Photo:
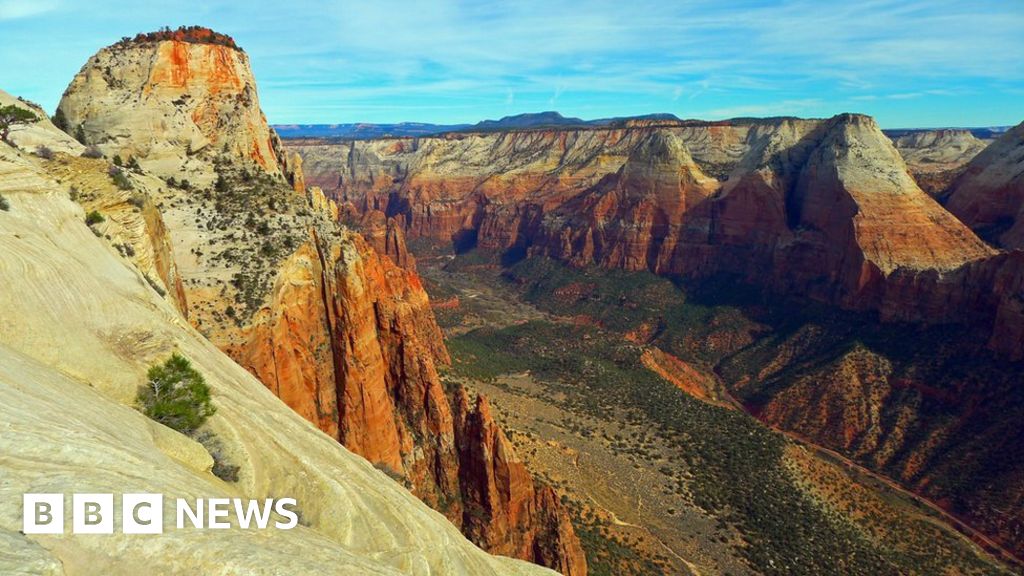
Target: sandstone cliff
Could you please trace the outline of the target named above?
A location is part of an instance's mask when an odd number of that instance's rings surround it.
[[[118,245],[146,245],[152,226],[145,203],[139,213],[105,202],[108,164],[61,155],[47,161],[0,145],[0,192],[11,205],[0,213],[0,318],[0,417],[6,428],[0,439],[4,461],[0,495],[0,573],[81,574],[312,573],[325,574],[538,574],[550,572],[523,562],[489,556],[471,544],[451,524],[371,466],[311,426],[191,327],[147,267],[159,269],[155,255],[130,254]],[[303,522],[293,530],[173,530],[160,536],[29,536],[19,533],[21,494],[27,492],[164,493],[164,516],[174,518],[174,498],[240,497],[248,500],[290,495],[298,500]],[[207,424],[222,442],[223,454],[241,465],[238,482],[226,482],[211,473],[212,457],[202,445],[141,415],[132,405],[149,366],[164,360],[174,351],[188,357],[210,385],[217,412]],[[98,233],[86,226],[84,209],[69,197],[79,185],[108,216]],[[144,174],[130,175],[138,193],[158,192],[162,183]],[[163,239],[176,244],[178,230],[169,225]]]
[[[467,473],[461,475],[460,481],[466,502],[462,522],[463,530],[472,540],[481,542],[484,548],[501,555],[529,559],[536,563],[554,568],[565,576],[586,575],[586,559],[578,540],[564,538],[563,533],[572,531],[572,527],[560,512],[557,494],[549,487],[537,487],[525,465],[517,457],[511,444],[493,418],[488,400],[478,395],[473,406],[465,389],[459,386],[453,399],[457,450],[461,466]]]
[[[227,45],[168,40],[135,40],[104,49],[90,61],[68,89],[61,107],[71,123],[82,117],[89,140],[109,144],[105,151],[138,159],[142,173],[166,179],[150,190],[173,237],[173,257],[194,326],[296,411],[333,438],[407,485],[416,495],[463,527],[463,506],[476,505],[462,492],[460,478],[477,472],[460,465],[449,404],[435,366],[449,361],[442,337],[398,225],[384,221],[379,234],[369,233],[370,243],[337,223],[340,209],[316,187],[305,188],[301,161],[287,168],[258,107],[255,88],[243,53]],[[565,512],[556,502],[531,530],[551,538],[550,550],[579,545]],[[142,96],[126,98],[135,105],[109,109],[110,83],[95,84],[99,72],[113,76],[115,85]],[[503,521],[496,517],[472,524],[476,544],[500,546],[503,536],[483,537]],[[130,127],[157,119],[167,124],[167,132],[154,135],[151,147],[142,143],[148,133],[135,135]],[[196,113],[181,124],[179,99],[221,120],[208,124]],[[151,72],[139,76],[136,63],[147,62]],[[556,563],[555,559],[530,553],[526,558]],[[574,565],[577,574],[586,572],[582,555]]]
[[[277,135],[270,130],[260,109],[255,83],[246,53],[229,45],[179,40],[149,40],[144,37],[103,48],[87,62],[68,87],[58,107],[58,113],[64,116],[68,132],[84,136],[84,143],[97,145],[107,157],[137,158],[145,169],[205,184],[211,172],[196,153],[214,150],[256,165],[270,174],[281,174],[287,170]]]
[[[968,164],[963,173],[950,187],[945,200],[946,207],[978,233],[998,246],[1014,249],[1024,248],[1024,171],[1024,122],[1009,131],[980,153]]]
[[[781,293],[799,295],[859,310],[884,310],[884,318],[916,321],[976,323],[985,326],[994,349],[1024,353],[995,322],[998,308],[1013,298],[980,298],[983,307],[932,312],[913,303],[899,310],[909,291],[932,292],[972,302],[993,286],[960,287],[946,274],[960,268],[981,269],[997,265],[981,263],[996,254],[918,187],[893,144],[869,117],[847,114],[823,121],[790,119],[712,123],[681,122],[648,126],[478,134],[464,133],[428,138],[333,143],[300,140],[292,146],[306,157],[307,176],[362,215],[376,211],[404,219],[409,237],[450,241],[456,250],[479,246],[504,252],[511,258],[544,253],[581,267],[589,264],[701,278],[727,274]]]
[[[920,187],[933,197],[940,195],[960,173],[964,167],[991,142],[979,139],[968,130],[950,129],[915,131],[893,138],[893,142]]]

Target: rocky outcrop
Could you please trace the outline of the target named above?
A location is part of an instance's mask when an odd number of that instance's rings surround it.
[[[1006,133],[974,158],[951,186],[945,198],[946,207],[980,235],[996,245],[1007,248],[1024,249],[1024,122]]]
[[[675,273],[687,254],[706,241],[710,225],[709,199],[720,187],[718,181],[704,175],[676,136],[666,132],[654,132],[634,149],[626,163],[614,176],[604,179],[593,189],[570,200],[555,210],[552,216],[543,221],[543,231],[535,241],[541,251],[551,256],[579,265],[597,264],[604,267],[631,270],[649,270],[659,273]]]
[[[95,182],[93,202],[102,202],[108,193],[107,163],[59,156],[51,162],[0,144],[0,192],[11,205],[0,213],[0,415],[5,431],[0,436],[4,480],[0,484],[0,574],[101,574],[292,573],[391,575],[402,574],[521,575],[551,573],[529,563],[487,555],[462,536],[456,528],[364,460],[343,449],[290,410],[260,382],[189,326],[170,298],[162,296],[146,278],[148,258],[117,251],[112,244],[136,238],[145,246],[145,215],[111,202],[103,234],[98,236],[84,223],[85,211],[69,194],[75,182]],[[34,492],[85,493],[148,493],[164,495],[166,533],[143,538],[119,533],[93,538],[22,534],[21,494]],[[187,357],[208,383],[217,412],[206,424],[222,445],[218,455],[240,464],[238,482],[226,482],[211,473],[212,457],[201,444],[143,416],[133,404],[150,366],[165,361],[173,352]],[[173,502],[177,499],[235,498],[257,502],[280,497],[295,497],[302,520],[293,530],[231,528],[220,530],[174,529]],[[132,174],[137,194],[162,185],[154,177]],[[183,230],[167,223],[175,245]]]
[[[211,171],[196,154],[202,151],[224,152],[233,159],[254,165],[271,174],[284,174],[286,167],[278,138],[269,128],[259,105],[255,83],[247,56],[241,49],[225,44],[172,39],[151,40],[145,35],[136,40],[124,42],[102,49],[86,63],[67,88],[58,108],[70,133],[82,135],[85,143],[97,145],[107,157],[136,158],[146,170],[204,184]]]
[[[372,210],[367,212],[358,219],[357,225],[360,232],[371,246],[379,253],[387,256],[400,267],[408,270],[415,271],[416,267],[415,259],[406,246],[404,218],[402,216],[388,217],[382,212],[378,210]]]
[[[977,138],[969,130],[953,129],[912,131],[893,138],[893,143],[905,161],[910,172],[920,187],[931,196],[936,197],[943,193],[969,162],[991,142]]]
[[[566,576],[584,575],[587,571],[586,557],[570,523],[561,510],[556,493],[548,486],[537,487],[528,470],[515,454],[511,444],[493,418],[488,400],[479,395],[471,407],[467,391],[459,386],[453,399],[456,441],[461,468],[466,471],[460,478],[464,501],[462,524],[464,533],[487,549],[498,554],[527,559],[539,564],[551,567]]]
[[[81,123],[89,141],[98,143],[105,152],[138,159],[142,172],[166,179],[167,185],[148,187],[174,239],[173,256],[190,308],[189,319],[198,330],[258,378],[285,403],[330,436],[403,483],[420,498],[461,526],[465,503],[460,478],[477,472],[460,465],[451,410],[435,366],[449,362],[443,339],[405,243],[400,223],[382,221],[380,235],[369,235],[378,252],[363,237],[338,224],[339,207],[316,186],[306,187],[301,162],[287,166],[261,113],[245,54],[225,42],[209,43],[200,39],[165,39],[159,34],[138,37],[100,51],[71,83],[60,106],[70,123]],[[502,518],[475,523],[474,539],[479,545],[510,548],[500,530]],[[571,530],[556,533],[537,527],[538,544],[553,550],[580,545]],[[556,503],[547,513],[568,524],[567,512]],[[138,127],[155,121],[163,128],[152,133]],[[118,97],[129,104],[111,110],[111,98]],[[567,539],[541,543],[543,537]]]

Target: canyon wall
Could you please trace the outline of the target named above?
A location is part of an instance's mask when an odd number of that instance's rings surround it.
[[[171,198],[157,198],[165,183],[140,171],[128,174],[133,190],[120,189],[108,173],[110,162],[57,152],[51,160],[30,152],[38,143],[57,149],[67,136],[45,125],[34,130],[28,151],[0,144],[0,194],[7,200],[0,214],[0,401],[2,477],[0,484],[0,574],[194,575],[198,573],[378,575],[382,576],[443,574],[520,576],[552,573],[529,563],[484,554],[449,522],[368,463],[322,434],[268,391],[267,387],[207,340],[182,315],[172,266],[165,265],[165,248],[190,234],[169,219],[163,227],[152,212]],[[268,498],[295,497],[302,522],[291,530],[230,528],[221,530],[175,529],[170,519],[167,533],[143,537],[119,532],[101,537],[24,534],[21,519],[22,493],[152,493],[164,495],[163,518],[174,518],[174,501],[216,498],[261,502]],[[185,356],[203,376],[217,410],[203,428],[217,437],[216,451],[141,414],[134,402],[151,366],[164,362],[174,353]],[[227,481],[215,474],[215,457],[238,465],[237,480]],[[95,210],[105,215],[105,221],[86,225],[86,212]],[[180,269],[186,292],[193,276]]]
[[[370,242],[338,223],[339,208],[316,187],[305,188],[301,160],[289,166],[259,110],[254,85],[245,54],[231,45],[142,38],[103,49],[87,63],[66,91],[60,109],[70,126],[82,125],[87,139],[109,154],[137,160],[140,167],[123,170],[133,182],[156,181],[146,188],[174,240],[172,257],[192,325],[261,381],[286,404],[350,450],[368,459],[468,533],[478,545],[578,574],[586,574],[586,561],[565,510],[556,501],[541,513],[519,514],[464,490],[488,462],[460,459],[451,404],[438,376],[437,365],[449,362],[447,352],[413,262],[405,249],[402,229],[384,220],[380,234],[369,234]],[[514,498],[535,498],[532,481],[508,487]],[[467,508],[488,510],[486,514],[464,515]],[[523,546],[522,533],[532,534],[533,543]],[[145,128],[155,123],[163,128],[153,133]]]
[[[1024,165],[1024,123],[1011,129],[973,159],[946,192],[945,204],[950,211],[994,244],[1010,249],[1024,249]]]
[[[287,145],[305,157],[307,178],[358,215],[378,211],[404,220],[408,237],[450,242],[456,251],[478,246],[505,252],[512,259],[531,254],[549,255],[577,266],[595,265],[698,278],[728,275],[782,294],[802,296],[856,310],[879,311],[884,320],[981,325],[992,348],[1017,359],[1024,354],[1024,343],[1006,319],[1018,319],[1014,299],[1022,286],[988,285],[989,278],[1016,279],[1008,263],[917,185],[895,146],[869,117],[847,114],[826,120],[772,119],[708,123],[667,122],[610,128],[450,134],[436,137],[347,142],[295,141]],[[1001,149],[995,145],[974,160],[981,163]]]
[[[959,129],[940,129],[915,131],[893,138],[894,145],[905,161],[911,174],[920,187],[931,196],[937,197],[946,191],[951,183],[963,170],[968,163],[990,144],[992,140],[976,138],[969,130]]]

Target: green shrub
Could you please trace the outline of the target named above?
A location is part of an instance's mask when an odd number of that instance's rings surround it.
[[[8,200],[0,194],[0,210],[5,211],[9,211],[10,209],[10,204]]]
[[[210,390],[202,375],[193,368],[188,360],[176,353],[163,364],[154,366],[148,371],[148,383],[140,389],[137,400],[144,413],[152,419],[185,434],[193,434],[216,410],[211,401]]]
[[[105,221],[105,217],[97,211],[93,210],[87,214],[85,222],[88,226],[93,226],[93,225],[101,223]]]
[[[127,176],[124,170],[117,166],[111,166],[108,172],[116,186],[121,190],[132,190],[134,187],[131,181]]]

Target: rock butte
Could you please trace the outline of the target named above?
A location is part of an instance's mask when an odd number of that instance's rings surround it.
[[[86,63],[67,89],[60,107],[70,126],[82,125],[86,140],[108,153],[136,159],[148,175],[190,181],[189,189],[156,182],[150,192],[162,210],[192,324],[294,410],[341,444],[407,484],[411,491],[488,549],[541,563],[573,575],[586,574],[586,561],[566,512],[557,501],[523,510],[490,500],[474,501],[478,493],[465,491],[487,472],[507,465],[463,459],[456,443],[456,424],[435,365],[448,362],[447,352],[413,263],[405,251],[401,228],[384,222],[381,236],[370,234],[370,242],[336,224],[339,207],[316,188],[304,189],[301,162],[289,163],[260,112],[248,60],[242,51],[225,45],[171,40],[125,42],[103,49]],[[530,481],[504,486],[515,502],[552,498]],[[263,196],[238,203],[232,192],[237,186],[256,186]],[[473,452],[492,457],[489,449]],[[145,127],[161,125],[154,134]]]

